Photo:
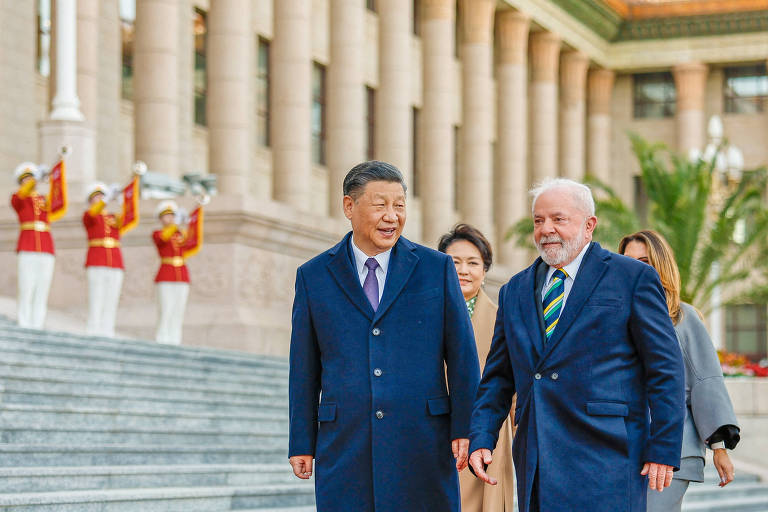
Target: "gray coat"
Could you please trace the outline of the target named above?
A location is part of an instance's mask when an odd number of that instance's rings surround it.
[[[680,471],[675,473],[675,478],[701,482],[703,478],[704,460],[706,449],[706,440],[719,428],[724,425],[739,425],[725,385],[722,371],[716,352],[706,329],[694,307],[686,303],[681,303],[683,316],[675,329],[685,363],[686,399],[687,409],[684,428]]]

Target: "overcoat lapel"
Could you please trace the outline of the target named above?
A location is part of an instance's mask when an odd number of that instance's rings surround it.
[[[364,293],[358,275],[350,258],[348,246],[351,233],[345,236],[342,241],[333,248],[330,255],[331,259],[327,265],[332,275],[343,292],[347,296],[351,303],[355,306],[370,320],[374,318],[374,311]]]
[[[380,304],[374,316],[374,320],[381,318],[391,306],[402,291],[404,287],[411,275],[419,259],[417,255],[414,253],[415,247],[411,242],[401,236],[393,249],[388,267],[384,290]]]
[[[609,257],[609,253],[604,253],[599,244],[593,242],[585,254],[563,310],[555,329],[547,343],[539,363],[542,364],[564,336],[581,311],[585,303],[602,278],[603,274],[607,271],[608,266],[605,260]]]
[[[527,329],[531,341],[532,353],[532,361],[537,361],[543,350],[542,334],[538,320],[538,316],[536,300],[536,290],[535,277],[538,259],[534,264],[527,269],[522,277],[521,286],[522,293],[519,294],[520,317],[523,321]]]

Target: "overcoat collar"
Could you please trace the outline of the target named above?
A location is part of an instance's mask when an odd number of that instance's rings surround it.
[[[415,253],[416,246],[408,240],[401,236],[393,248],[387,273],[384,291],[379,307],[375,313],[363,291],[350,254],[349,245],[349,240],[353,233],[349,232],[340,242],[329,251],[330,260],[327,266],[339,286],[351,302],[370,320],[377,320],[383,316],[401,292],[414,269],[419,258]]]

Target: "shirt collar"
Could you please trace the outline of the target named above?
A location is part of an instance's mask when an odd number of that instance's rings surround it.
[[[350,235],[350,242],[353,252],[355,260],[355,266],[359,275],[362,275],[365,267],[365,263],[369,257],[362,250],[358,248],[354,242],[354,237]],[[378,254],[374,256],[385,276],[386,276],[392,248],[391,248],[386,251]]]
[[[591,244],[589,241],[582,249],[575,259],[568,264],[562,267],[566,274],[568,278],[575,280],[576,274],[577,274],[584,256]],[[549,269],[547,273],[546,284],[551,280],[552,276],[557,269],[557,267],[549,266]]]

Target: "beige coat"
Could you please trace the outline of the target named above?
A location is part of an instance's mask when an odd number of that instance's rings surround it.
[[[513,421],[513,414],[510,414],[501,429],[498,442],[493,454],[493,461],[487,471],[490,476],[499,481],[496,486],[488,485],[478,479],[467,469],[460,473],[461,503],[463,512],[513,512],[514,484],[514,471],[512,457],[512,442],[514,434]],[[484,369],[486,359],[490,350],[498,306],[494,304],[481,288],[476,303],[472,320],[481,370]],[[515,406],[513,401],[512,412]]]

